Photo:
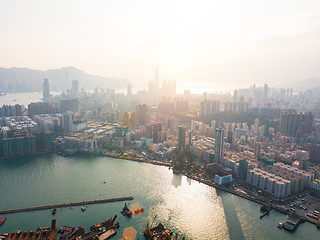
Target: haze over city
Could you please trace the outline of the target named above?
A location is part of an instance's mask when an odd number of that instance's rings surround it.
[[[0,240],[98,240],[117,239],[176,240],[309,239],[319,239],[320,215],[320,1],[255,1],[251,0],[201,1],[173,0],[169,1],[59,0],[0,1]]]
[[[213,91],[229,91],[254,84],[261,87],[265,82],[270,86],[285,87],[290,83],[313,77],[319,78],[320,72],[318,65],[320,61],[320,1],[203,1],[199,2],[191,1],[53,1],[14,1],[0,1],[0,27],[1,31],[0,48],[1,57],[0,66],[5,68],[18,67],[45,70],[73,66],[91,74],[106,77],[114,76],[128,80],[135,87],[143,88],[153,77],[154,66],[160,66],[160,79],[177,80],[177,89],[198,87]]]

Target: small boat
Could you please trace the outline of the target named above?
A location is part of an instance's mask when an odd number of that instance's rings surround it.
[[[139,209],[135,209],[134,213],[137,214],[141,213],[145,210],[142,208],[137,208]]]
[[[284,223],[283,222],[279,222],[277,226],[280,230],[281,229],[284,227]]]
[[[1,217],[0,220],[0,227],[6,220],[6,218],[5,217]]]
[[[81,209],[84,213],[85,210],[86,212],[87,206],[82,206]]]
[[[55,215],[57,211],[57,208],[54,208],[52,211],[52,215]]]
[[[121,213],[122,215],[130,217],[132,216],[132,211],[128,208],[126,202],[125,205],[122,210]]]

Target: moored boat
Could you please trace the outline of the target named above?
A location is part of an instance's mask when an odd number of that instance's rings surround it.
[[[84,213],[85,210],[86,212],[87,206],[82,206],[81,209]]]
[[[171,240],[171,237],[173,233],[170,229],[166,229],[163,224],[159,223],[159,225],[155,227],[150,229],[149,224],[150,223],[147,223],[145,231],[144,230],[144,235],[146,239],[158,239],[167,240]]]
[[[55,215],[57,211],[57,208],[54,208],[52,211],[52,215]]]
[[[6,218],[5,217],[1,217],[0,220],[0,227],[6,220]]]
[[[132,216],[132,212],[128,207],[126,203],[125,204],[125,205],[122,210],[121,213],[122,215],[130,217]]]

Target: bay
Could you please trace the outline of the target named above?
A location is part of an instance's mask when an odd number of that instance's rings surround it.
[[[125,202],[89,205],[86,211],[82,212],[80,207],[58,209],[57,213],[54,217],[49,210],[10,214],[6,215],[7,221],[0,228],[0,232],[10,232],[17,229],[24,230],[33,230],[40,226],[49,226],[53,217],[57,219],[57,225],[82,226],[88,231],[90,226],[117,214],[120,227],[117,235],[112,239],[121,239],[124,227],[132,226],[138,231],[137,239],[143,239],[143,232],[147,222],[151,222],[155,217],[155,224],[162,223],[180,235],[190,239],[317,239],[320,233],[314,225],[307,223],[302,223],[294,233],[276,227],[278,222],[285,220],[286,216],[273,210],[269,215],[262,219],[258,218],[260,205],[197,182],[179,174],[174,174],[167,167],[112,158],[82,155],[65,158],[54,154],[46,154],[37,156],[0,160],[0,209],[26,207],[39,205],[108,198],[130,196],[135,198],[130,204],[141,204],[144,208],[144,212],[129,219],[119,214]]]

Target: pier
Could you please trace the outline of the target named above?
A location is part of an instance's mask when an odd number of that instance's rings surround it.
[[[58,204],[54,204],[38,206],[31,207],[21,208],[12,209],[0,210],[0,214],[5,214],[23,212],[34,211],[41,210],[59,208],[64,207],[79,206],[84,205],[88,205],[97,204],[114,202],[125,201],[130,201],[134,199],[134,197],[130,196],[128,197],[112,198],[96,200],[92,200],[77,202],[66,203]]]

